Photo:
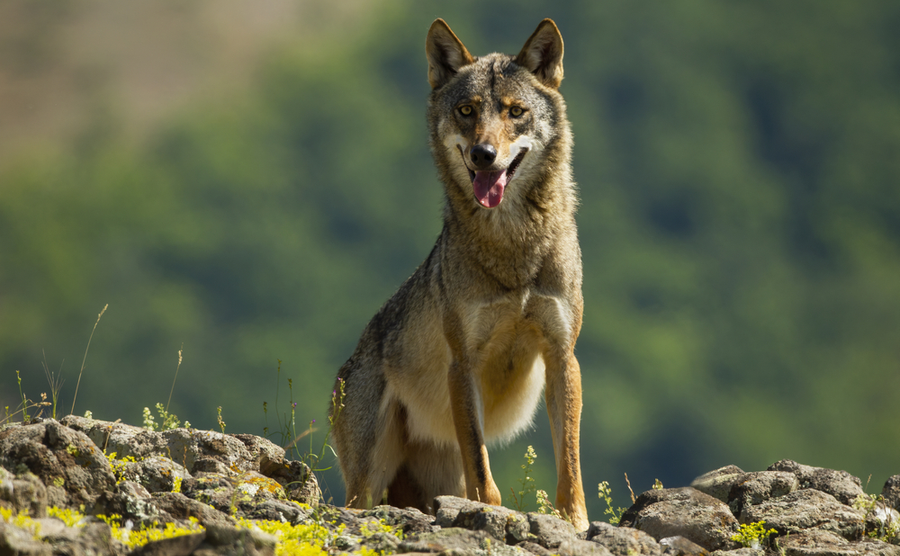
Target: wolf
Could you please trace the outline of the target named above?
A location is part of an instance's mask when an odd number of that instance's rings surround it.
[[[473,57],[443,19],[436,19],[425,40],[430,90],[427,117],[431,151],[444,187],[443,229],[428,257],[371,319],[351,356],[339,370],[331,409],[333,443],[347,489],[347,507],[369,507],[382,502],[431,512],[434,496],[449,494],[500,506],[502,496],[492,477],[486,444],[508,442],[531,424],[544,389],[557,467],[556,507],[581,530],[588,528],[579,457],[580,418],[582,406],[581,373],[573,350],[583,322],[582,267],[575,218],[577,195],[570,164],[573,141],[564,101],[558,89],[563,78],[563,39],[554,21],[545,18],[515,56],[501,54]]]

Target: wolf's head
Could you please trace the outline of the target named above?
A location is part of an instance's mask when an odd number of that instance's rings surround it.
[[[432,151],[446,183],[449,199],[489,209],[499,206],[504,199],[513,198],[512,203],[524,203],[532,188],[547,181],[547,172],[562,172],[568,180],[569,132],[564,103],[557,89],[563,78],[563,40],[555,23],[549,19],[543,20],[516,56],[493,54],[474,58],[445,22],[438,18],[430,28],[426,42],[426,53],[429,65],[428,78],[432,88],[428,111]]]

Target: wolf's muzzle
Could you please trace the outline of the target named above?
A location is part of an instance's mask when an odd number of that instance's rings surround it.
[[[484,143],[473,146],[470,152],[470,159],[472,163],[477,170],[482,170],[486,169],[493,164],[497,156],[497,150],[492,144]]]

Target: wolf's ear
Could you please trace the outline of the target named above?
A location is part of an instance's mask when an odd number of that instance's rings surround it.
[[[543,20],[531,36],[515,59],[516,63],[534,73],[544,85],[554,88],[558,88],[563,78],[563,41],[558,28],[550,18]]]
[[[449,27],[443,19],[438,18],[434,21],[429,30],[426,41],[426,56],[429,64],[428,73],[428,79],[432,88],[437,88],[451,79],[461,67],[473,63],[474,59],[462,43]]]

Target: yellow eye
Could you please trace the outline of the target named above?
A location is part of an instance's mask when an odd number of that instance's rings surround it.
[[[515,118],[522,116],[524,112],[524,109],[518,106],[513,106],[510,110],[509,112],[512,117],[517,117]]]
[[[462,105],[464,106],[459,107],[459,113],[464,116],[469,116],[473,113],[473,109],[471,106],[467,105]]]

